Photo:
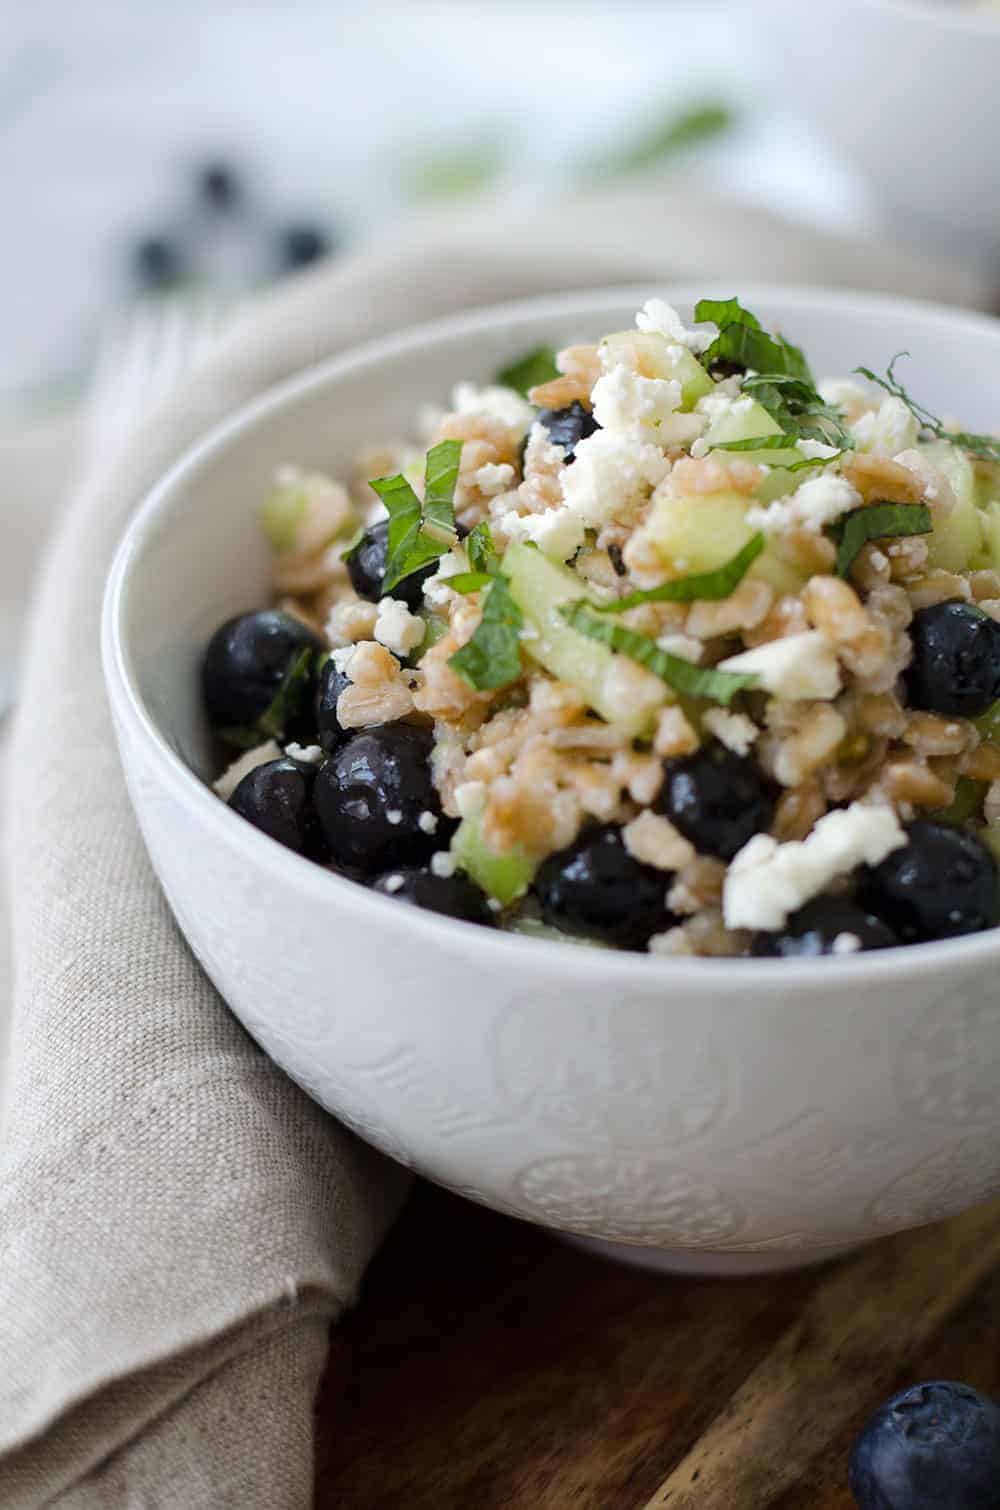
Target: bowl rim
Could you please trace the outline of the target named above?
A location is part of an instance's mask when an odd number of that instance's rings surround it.
[[[150,713],[138,689],[124,627],[133,566],[188,478],[274,413],[293,406],[323,386],[421,347],[493,331],[513,321],[542,321],[570,315],[595,318],[656,296],[684,306],[701,297],[728,297],[729,285],[714,279],[696,286],[685,283],[622,285],[543,295],[489,305],[410,326],[335,354],[289,376],[231,412],[179,456],[146,493],[130,517],[108,574],[101,611],[101,651],[107,692],[113,712],[143,740],[158,775],[211,838],[217,832],[275,884],[306,889],[384,928],[392,917],[399,932],[429,946],[467,947],[475,927],[476,951],[484,969],[533,962],[539,973],[564,979],[573,962],[593,980],[622,987],[679,984],[728,992],[739,986],[778,985],[801,989],[902,980],[1000,958],[1000,926],[967,936],[838,957],[832,978],[829,959],[766,959],[669,956],[593,948],[484,928],[398,903],[290,851],[232,813],[171,746]],[[889,310],[929,325],[955,326],[1000,340],[1000,321],[986,314],[927,301],[809,285],[757,282],[741,286],[741,300],[813,309],[819,301],[875,319]]]

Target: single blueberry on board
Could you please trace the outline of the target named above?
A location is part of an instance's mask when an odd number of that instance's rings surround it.
[[[850,1456],[849,1483],[859,1510],[1000,1510],[1000,1410],[996,1403],[964,1383],[933,1381],[915,1385],[893,1397],[873,1415],[857,1438]]]

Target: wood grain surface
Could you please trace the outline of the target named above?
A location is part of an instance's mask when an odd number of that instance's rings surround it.
[[[333,1335],[329,1368],[319,1402],[317,1510],[694,1510],[853,1510],[845,1479],[848,1446],[863,1420],[892,1390],[922,1378],[955,1376],[1000,1395],[1000,1203],[990,1203],[945,1224],[890,1239],[824,1269],[738,1281],[702,1281],[650,1275],[592,1258],[538,1231],[421,1185],[369,1273],[362,1302]]]

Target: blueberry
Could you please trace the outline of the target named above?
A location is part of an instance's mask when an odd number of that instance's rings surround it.
[[[1000,1510],[1000,1410],[995,1403],[966,1384],[936,1381],[915,1385],[892,1398],[871,1417],[856,1440],[850,1456],[849,1483],[859,1510]]]
[[[348,571],[353,587],[360,597],[376,602],[384,595],[382,586],[385,576],[388,546],[388,520],[381,520],[366,531],[348,561]],[[423,585],[439,568],[436,560],[398,582],[392,589],[392,597],[404,601],[410,610],[415,612],[423,603]]]
[[[468,877],[460,873],[449,876],[438,876],[426,869],[405,868],[388,871],[375,882],[374,890],[400,901],[452,918],[487,926],[495,926],[495,919],[487,904],[485,894]]]
[[[297,618],[277,610],[266,610],[236,616],[221,625],[209,641],[202,667],[202,681],[205,706],[212,726],[223,728],[233,726],[252,727],[270,707],[287,674],[304,649],[318,653],[323,649],[320,639]],[[306,694],[310,688],[307,681],[302,690]]]
[[[710,363],[708,370],[713,379],[720,381],[735,376],[744,376],[748,370],[744,364],[730,359],[722,358],[716,358]]]
[[[879,865],[862,873],[858,898],[860,904],[884,920],[904,943],[971,934],[992,926],[996,918],[996,865],[988,849],[974,834],[922,818],[907,825],[908,843],[887,856]]]
[[[861,951],[890,947],[898,942],[892,932],[884,923],[846,899],[824,896],[808,903],[792,916],[781,931],[776,933],[758,933],[752,943],[751,954],[756,957],[814,957],[859,951],[853,949],[837,950],[834,946],[838,938],[848,934],[859,940]]]
[[[448,836],[428,764],[434,738],[428,730],[401,723],[379,726],[354,735],[318,770],[315,802],[335,862],[374,875],[394,866],[420,865],[435,850],[447,847]],[[432,824],[424,815],[429,813],[438,823]]]
[[[136,241],[133,247],[131,257],[133,272],[136,283],[144,290],[160,290],[173,288],[183,280],[187,271],[185,255],[180,245],[168,236],[155,234],[145,236]]]
[[[314,716],[318,742],[325,752],[330,753],[352,736],[351,731],[342,729],[337,718],[336,707],[339,696],[351,684],[349,678],[339,670],[332,657],[324,663],[318,675],[314,706]]]
[[[196,179],[199,200],[214,211],[228,211],[235,208],[244,196],[238,175],[231,166],[220,160],[214,160],[205,163],[198,169]]]
[[[729,861],[752,836],[768,827],[774,810],[774,799],[755,760],[734,754],[717,745],[703,746],[693,755],[665,763],[665,780],[655,804],[655,811],[666,816],[700,853]]]
[[[546,922],[567,933],[598,938],[627,948],[642,949],[654,933],[667,930],[676,921],[666,909],[666,896],[674,876],[637,861],[626,849],[619,826],[612,825],[587,828],[571,846],[548,857],[536,875],[534,886]]]
[[[1000,624],[972,604],[951,601],[933,605],[916,612],[910,630],[914,656],[905,676],[909,702],[913,707],[945,715],[973,718],[983,714],[1000,696]]]
[[[332,250],[333,243],[327,232],[317,225],[303,222],[290,224],[281,228],[278,234],[277,253],[280,269],[287,272],[301,269],[321,259]]]
[[[549,440],[564,449],[564,460],[567,465],[574,461],[576,445],[600,428],[592,413],[581,405],[577,400],[567,407],[558,410],[540,409],[535,418],[548,432]]]
[[[322,858],[326,848],[313,803],[313,792],[316,774],[315,767],[284,757],[258,766],[243,778],[229,799],[229,806],[260,830],[295,852],[314,858]]]

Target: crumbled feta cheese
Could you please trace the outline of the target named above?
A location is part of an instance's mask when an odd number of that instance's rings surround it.
[[[357,647],[353,644],[335,649],[332,653],[332,657],[336,670],[344,675],[349,674],[348,669]]]
[[[732,713],[720,707],[714,707],[707,710],[702,716],[702,725],[709,733],[714,735],[724,746],[738,755],[745,756],[759,735],[760,729],[746,714]]]
[[[476,470],[472,477],[472,482],[485,497],[493,497],[509,489],[514,481],[515,474],[513,466],[508,463],[487,463]]]
[[[391,894],[398,893],[403,887],[405,883],[403,875],[398,873],[394,873],[384,878],[381,884],[383,890]]]
[[[425,834],[432,835],[437,832],[438,824],[438,817],[432,812],[428,810],[424,810],[419,814],[417,822],[420,829]]]
[[[657,638],[657,647],[668,654],[672,654],[693,664],[699,664],[702,659],[705,647],[700,640],[682,633],[670,633]]]
[[[395,808],[385,810],[385,815],[386,821],[393,826],[398,826],[402,821],[403,815],[402,810]]]
[[[620,362],[597,381],[593,389],[592,398],[594,416],[604,430],[625,433],[639,433],[643,428],[652,429],[679,410],[682,397],[681,384],[673,379],[648,378],[633,372]]]
[[[469,570],[469,563],[467,555],[463,547],[457,546],[440,558],[436,573],[424,583],[424,600],[431,607],[445,607],[453,595],[453,591],[448,585],[449,578]]]
[[[797,528],[818,534],[830,523],[860,505],[863,501],[860,494],[843,476],[826,473],[803,483],[793,492],[765,506],[755,505],[747,510],[746,519],[750,526],[771,535],[780,534]]]
[[[478,780],[471,780],[462,783],[455,788],[454,799],[458,813],[463,819],[477,816],[484,808],[487,794],[485,782]]]
[[[487,906],[490,911],[495,914],[499,914],[503,909],[503,905],[500,900],[494,897],[487,897]]]
[[[584,544],[585,526],[578,513],[566,503],[537,514],[518,515],[515,511],[510,511],[501,517],[499,524],[508,541],[533,541],[544,554],[555,560],[565,562]]]
[[[696,412],[714,423],[725,418],[746,416],[753,409],[754,401],[751,396],[717,390],[703,396],[696,404]]]
[[[285,755],[292,759],[305,764],[318,765],[324,761],[324,751],[320,746],[316,745],[303,746],[291,741],[285,748]]]
[[[659,447],[630,436],[599,430],[576,445],[574,464],[563,471],[560,481],[565,502],[576,514],[584,527],[599,528],[613,518],[622,519],[637,508],[653,487],[663,479],[670,466]]]
[[[480,389],[471,383],[463,382],[456,386],[453,393],[453,407],[460,414],[484,413],[493,416],[509,427],[523,433],[527,431],[535,419],[536,410],[513,389],[495,385]]]
[[[272,760],[279,759],[282,753],[277,743],[272,739],[247,751],[231,764],[213,784],[213,789],[222,800],[227,802],[243,778],[259,766]]]
[[[385,596],[379,603],[374,630],[374,638],[402,659],[421,643],[426,633],[426,625],[423,619],[411,613],[404,601]]]
[[[455,874],[457,867],[457,857],[449,851],[437,851],[430,858],[429,866],[431,873],[440,878],[448,878]]]
[[[698,330],[692,330],[685,327],[676,309],[662,299],[654,298],[646,301],[642,309],[637,313],[635,323],[638,330],[647,334],[657,333],[664,336],[672,343],[686,347],[698,355],[706,350],[719,333],[716,326],[709,324]]]
[[[820,396],[826,404],[844,411],[849,415],[872,407],[872,396],[862,385],[849,378],[832,378],[821,381],[818,385]]]
[[[861,948],[861,940],[858,935],[848,932],[844,932],[837,935],[832,944],[832,955],[841,956],[859,952]]]
[[[896,457],[901,451],[915,448],[919,435],[919,425],[908,406],[901,399],[892,396],[884,398],[877,411],[863,413],[852,425],[852,433],[859,450],[881,456]]]
[[[895,813],[888,807],[855,802],[845,809],[832,811],[819,820],[805,840],[780,843],[765,833],[754,836],[731,861],[724,884],[724,918],[727,927],[775,931],[783,927],[791,915],[812,898],[822,893],[836,877],[850,872],[861,864],[875,865],[908,841]]]
[[[826,444],[814,439],[804,438],[796,441],[797,447],[806,458],[812,460],[827,460],[831,459],[839,454],[839,448],[835,446]]]
[[[834,647],[820,631],[808,631],[769,642],[719,662],[719,670],[755,675],[762,689],[787,700],[833,699],[840,691],[841,675]]]

